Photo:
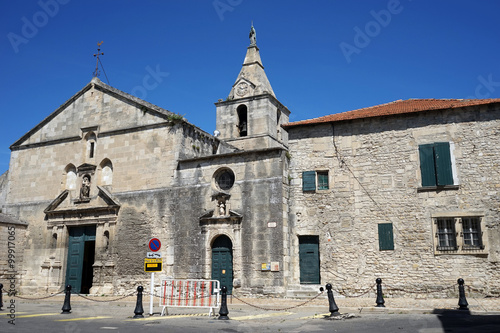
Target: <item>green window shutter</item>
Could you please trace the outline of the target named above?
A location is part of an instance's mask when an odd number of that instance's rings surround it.
[[[383,224],[378,224],[379,244],[379,249],[380,251],[385,250],[394,250],[393,230],[393,226],[392,223],[381,223]]]
[[[450,148],[449,142],[434,143],[434,150],[437,181],[437,185],[453,185],[453,178],[451,161]]]
[[[422,186],[436,186],[435,164],[434,159],[434,144],[427,144],[425,145],[420,145],[419,147],[420,165],[422,182]]]
[[[312,191],[316,190],[316,172],[314,171],[304,171],[302,174],[303,187],[303,191]]]

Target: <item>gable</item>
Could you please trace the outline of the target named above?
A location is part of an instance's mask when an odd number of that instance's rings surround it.
[[[100,133],[119,131],[155,125],[167,122],[172,113],[104,84],[95,77],[91,82],[40,123],[11,146],[12,150],[26,146],[47,143],[80,140],[84,131],[91,129]]]

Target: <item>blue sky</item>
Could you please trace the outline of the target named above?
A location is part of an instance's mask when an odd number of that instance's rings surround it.
[[[257,41],[268,78],[278,99],[291,110],[291,122],[409,98],[500,98],[500,22],[498,18],[500,2],[492,0],[478,1],[377,0],[367,1],[282,1],[256,0],[114,1],[42,0],[38,1],[0,1],[0,54],[2,62],[0,76],[2,127],[0,134],[0,174],[7,170],[10,156],[9,146],[46,117],[90,81],[94,70],[97,43],[101,41],[102,61],[107,78],[101,70],[100,79],[121,90],[176,113],[184,115],[186,119],[209,133],[215,129],[215,101],[227,97],[241,67],[249,41],[248,34],[252,20],[257,32]]]

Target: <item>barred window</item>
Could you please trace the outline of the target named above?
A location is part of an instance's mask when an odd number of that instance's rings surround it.
[[[455,220],[452,218],[441,218],[437,220],[437,228],[438,246],[438,250],[456,250],[457,246],[455,228]]]
[[[435,216],[433,220],[434,242],[435,254],[485,254],[488,250],[487,230],[482,216],[467,214],[454,216],[443,213],[444,216]]]
[[[481,236],[480,219],[476,217],[471,218],[462,218],[463,237],[464,241],[464,248],[482,248]]]
[[[317,172],[318,184],[318,189],[321,190],[325,190],[329,188],[328,179],[328,171],[319,171]]]

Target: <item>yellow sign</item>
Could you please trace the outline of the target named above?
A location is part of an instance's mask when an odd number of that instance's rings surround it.
[[[144,261],[144,271],[147,272],[158,272],[162,271],[162,258],[156,258],[152,259],[148,258],[145,258]]]

